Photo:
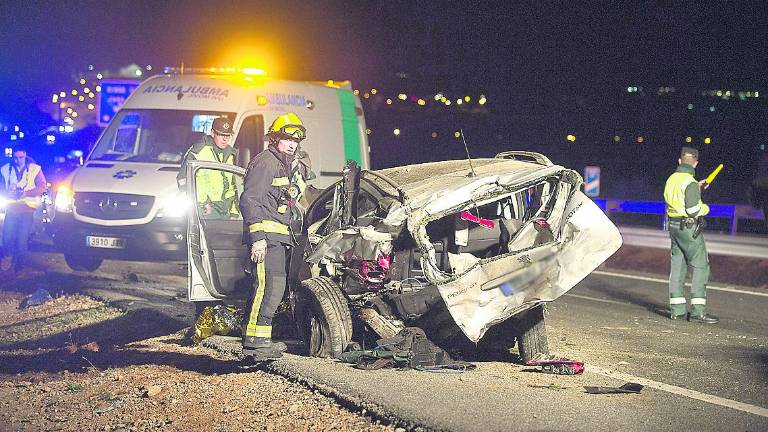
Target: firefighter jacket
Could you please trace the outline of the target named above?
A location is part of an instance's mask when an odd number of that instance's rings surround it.
[[[197,203],[202,204],[211,203],[215,205],[221,213],[237,213],[237,194],[234,174],[218,170],[199,169],[196,174],[196,195]],[[232,147],[228,147],[222,150],[215,146],[210,136],[206,136],[201,142],[192,146],[186,153],[177,177],[178,187],[183,190],[186,186],[186,165],[188,160],[208,161],[235,165],[235,156]]]
[[[288,245],[292,244],[289,225],[291,221],[292,208],[300,193],[299,187],[293,179],[291,167],[293,162],[292,156],[282,154],[271,145],[250,161],[244,181],[243,192],[240,197],[240,209],[243,217],[247,239],[251,243],[264,239],[273,244],[282,243]]]
[[[40,206],[42,194],[45,190],[46,181],[40,165],[28,160],[21,172],[17,172],[10,162],[0,167],[0,174],[2,177],[3,194],[12,201],[7,208],[19,211],[32,211]],[[22,197],[22,194],[27,195]]]
[[[694,177],[694,167],[687,164],[680,164],[675,172],[670,176],[666,182],[664,192],[664,198],[667,205],[667,216],[675,218],[706,216],[709,212],[709,206],[702,202],[699,184]]]

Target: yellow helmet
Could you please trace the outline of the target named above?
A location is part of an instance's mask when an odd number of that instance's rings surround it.
[[[268,136],[274,138],[286,138],[300,142],[306,138],[306,130],[298,116],[294,113],[286,113],[278,116],[271,125],[268,131]]]

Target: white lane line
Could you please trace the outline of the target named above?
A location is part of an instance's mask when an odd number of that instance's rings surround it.
[[[745,412],[768,418],[768,409],[761,407],[716,396],[696,391],[643,378],[612,370],[590,365],[584,365],[587,371],[608,377],[630,382],[635,382],[643,385],[670,393],[713,404]]]
[[[668,279],[655,278],[642,276],[631,275],[619,273],[603,271],[594,271],[593,274],[626,278],[667,284],[670,283]],[[710,290],[737,293],[757,296],[768,297],[768,293],[749,291],[726,287],[712,286],[708,285],[706,289]],[[686,282],[686,286],[690,286],[690,283]]]
[[[627,305],[631,305],[631,303],[616,301],[604,299],[597,298],[586,296],[568,293],[565,294],[565,296],[568,296],[582,299],[600,302],[612,304]]]

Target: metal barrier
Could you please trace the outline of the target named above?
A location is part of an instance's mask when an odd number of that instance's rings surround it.
[[[649,214],[660,215],[662,218],[661,230],[666,228],[666,205],[664,202],[650,201],[636,201],[613,199],[607,199],[593,198],[593,200],[606,214],[617,213]],[[722,204],[709,204],[710,211],[707,217],[726,218],[731,220],[730,232],[730,236],[737,232],[739,220],[743,219],[760,220],[765,220],[765,216],[761,209],[756,209],[748,205]]]

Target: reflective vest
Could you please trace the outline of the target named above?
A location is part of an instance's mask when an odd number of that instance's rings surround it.
[[[665,184],[664,197],[667,207],[666,211],[668,217],[689,217],[704,216],[709,213],[709,206],[703,203],[699,197],[698,202],[686,208],[686,191],[689,186],[697,182],[691,173],[680,168],[670,176]]]
[[[42,170],[39,165],[29,162],[22,172],[22,177],[15,182],[11,182],[11,175],[15,176],[10,163],[3,165],[0,171],[4,180],[4,190],[13,195],[16,189],[20,188],[25,191],[29,191],[36,188],[35,180]],[[35,209],[39,207],[41,203],[41,196],[35,196],[33,197],[25,197],[14,201],[17,203],[22,203],[31,209]]]
[[[218,170],[198,169],[196,176],[196,183],[197,199],[198,203],[217,202],[232,200],[232,204],[229,210],[230,213],[238,213],[238,207],[236,202],[236,187],[234,174]],[[230,164],[234,165],[234,153],[230,153],[226,160],[221,160],[211,145],[206,145],[197,153],[193,153],[196,160]]]

